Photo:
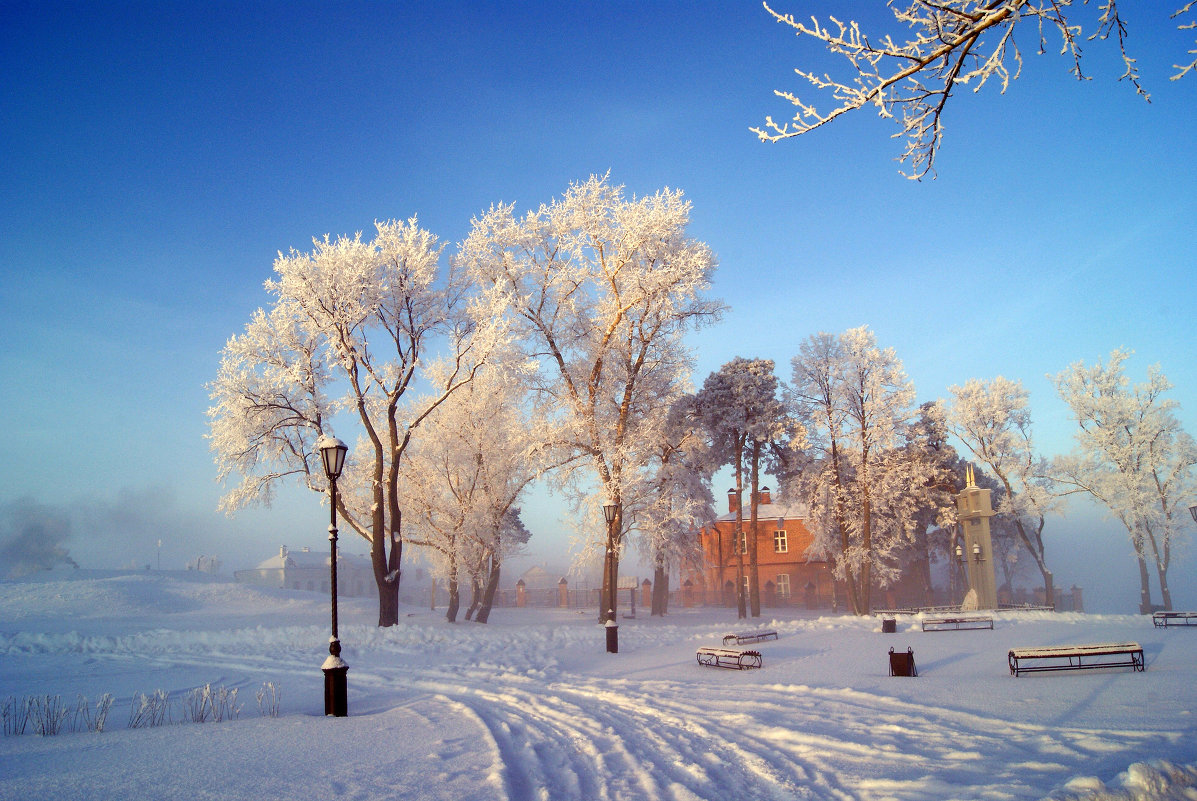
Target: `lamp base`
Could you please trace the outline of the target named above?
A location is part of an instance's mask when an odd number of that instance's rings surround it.
[[[347,716],[347,677],[348,665],[337,667],[323,668],[324,682],[325,716],[343,717]]]

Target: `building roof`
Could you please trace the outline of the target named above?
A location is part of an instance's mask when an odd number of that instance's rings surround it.
[[[759,504],[757,514],[758,522],[774,521],[780,517],[788,521],[793,520],[804,521],[807,517],[807,510],[804,506],[796,504],[791,505],[770,502]],[[729,522],[733,523],[736,519],[736,511],[730,511],[716,518],[716,522]],[[747,503],[743,510],[743,519],[746,521],[750,520],[751,511]]]
[[[255,569],[314,568],[328,569],[330,557],[328,551],[313,551],[306,547],[300,550],[290,550],[282,546],[279,553],[259,563]],[[368,558],[355,554],[348,554],[338,551],[338,565],[358,567],[370,567]]]

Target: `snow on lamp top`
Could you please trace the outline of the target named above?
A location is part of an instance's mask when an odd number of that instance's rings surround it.
[[[347,447],[342,441],[334,437],[322,436],[317,444],[322,458],[325,472],[330,480],[336,480],[341,474],[344,464]]]

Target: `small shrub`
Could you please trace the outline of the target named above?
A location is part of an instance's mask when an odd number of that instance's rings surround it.
[[[154,727],[162,725],[170,721],[170,711],[169,694],[164,690],[159,689],[149,696],[142,694],[134,697],[128,726],[130,728],[141,728]]]
[[[272,682],[265,682],[257,692],[256,696],[258,705],[260,716],[278,717],[280,710],[281,693],[279,688]]]
[[[94,714],[87,698],[80,694],[77,698],[76,708],[71,730],[78,731],[85,729],[90,732],[100,733],[104,730],[108,714],[113,703],[113,695],[105,693],[95,704]]]
[[[14,697],[6,697],[0,705],[0,718],[2,718],[4,736],[10,736],[21,735],[25,733],[28,725],[30,714],[30,698],[24,698],[19,701]]]
[[[66,721],[70,714],[70,710],[62,701],[60,696],[34,696],[30,701],[28,715],[35,733],[42,736],[55,736],[62,732]]]
[[[236,703],[238,689],[230,689],[222,686],[214,689],[208,684],[192,690],[183,697],[183,719],[198,723],[211,722],[220,722],[226,719],[236,719],[241,709]]]

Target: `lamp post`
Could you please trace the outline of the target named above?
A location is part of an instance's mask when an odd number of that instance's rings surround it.
[[[1195,522],[1197,522],[1197,505],[1189,506],[1189,511]]]
[[[337,481],[343,469],[347,447],[340,439],[324,436],[317,444],[330,485],[331,517],[329,528],[331,600],[331,635],[329,643],[329,654],[322,666],[325,679],[325,714],[340,717],[347,716],[347,675],[348,665],[340,658],[341,648],[338,636],[337,583]]]
[[[607,611],[605,624],[606,636],[606,649],[608,653],[618,653],[618,626],[615,619],[614,607],[617,590],[616,584],[616,574],[613,566],[617,557],[614,548],[613,526],[616,517],[617,505],[613,499],[608,498],[603,505],[603,511],[607,526],[607,534],[608,548],[606,553],[608,574],[607,583],[610,590],[610,605]]]

